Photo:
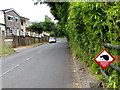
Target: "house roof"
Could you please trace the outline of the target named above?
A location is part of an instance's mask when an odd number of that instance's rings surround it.
[[[10,11],[14,9],[12,8],[8,9],[1,10],[5,12],[6,11]]]
[[[8,9],[0,10],[6,13],[12,11],[17,14],[20,18],[26,20],[30,20],[28,18],[20,16],[13,8]]]
[[[20,16],[21,19],[30,20],[28,18]]]
[[[9,12],[13,11],[15,13],[20,17],[20,15],[12,8],[8,9],[1,10],[6,13]]]

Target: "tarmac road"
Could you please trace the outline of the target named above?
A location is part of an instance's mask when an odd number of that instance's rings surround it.
[[[70,56],[68,47],[68,43],[66,39],[57,39],[57,43],[49,43],[39,46],[25,49],[20,52],[3,58],[2,61],[2,75],[0,75],[0,78],[2,78],[2,88],[72,88],[73,86],[73,78],[72,69],[72,65],[70,61]]]

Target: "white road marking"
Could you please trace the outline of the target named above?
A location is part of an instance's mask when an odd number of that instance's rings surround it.
[[[21,65],[17,65],[12,68],[8,70],[1,75],[0,74],[0,78],[11,71],[20,66]]]
[[[0,74],[0,78],[11,71],[20,66],[19,64],[15,66],[5,72],[1,75]],[[28,58],[25,60],[27,61],[34,57],[35,56],[32,56]]]
[[[25,60],[27,61],[34,57],[35,56],[32,56],[28,58]]]
[[[25,59],[27,60],[31,59],[29,58]]]

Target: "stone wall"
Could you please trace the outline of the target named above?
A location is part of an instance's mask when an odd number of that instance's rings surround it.
[[[3,38],[0,34],[0,46],[2,46],[4,42],[3,39]]]
[[[38,43],[47,42],[49,38],[50,37],[46,36],[42,38],[33,37],[25,36],[27,37],[21,36],[12,36],[10,37],[3,37],[2,41],[2,45],[5,46],[11,47],[14,48],[19,46],[23,46],[30,45],[36,43]]]

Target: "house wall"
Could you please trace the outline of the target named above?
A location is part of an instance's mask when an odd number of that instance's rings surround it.
[[[0,23],[0,32],[5,31],[5,25],[1,25]]]
[[[1,10],[0,12],[0,34],[3,30],[5,33],[5,24],[4,26],[5,23],[4,18],[4,14]]]
[[[16,35],[17,35],[17,29],[18,31],[21,30],[21,24],[19,23],[21,23],[19,15],[17,15],[14,11],[10,11],[5,13],[6,22],[6,26],[12,28],[13,30],[13,34]],[[8,15],[13,16],[13,20],[12,21],[8,20],[8,16],[10,16]],[[16,23],[16,19],[17,17],[18,21]],[[9,30],[7,29],[8,32],[7,32],[9,35]]]
[[[3,11],[0,11],[0,22],[1,24],[5,24],[4,18],[4,14]]]
[[[23,36],[25,36],[26,28],[26,21],[25,20],[21,20],[22,23],[23,21],[23,25],[21,25],[21,29],[23,29]]]

